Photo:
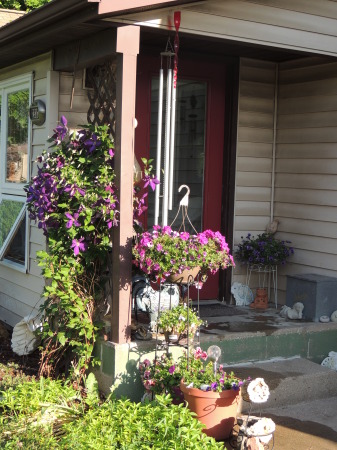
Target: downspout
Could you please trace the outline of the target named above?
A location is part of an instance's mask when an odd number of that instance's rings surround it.
[[[276,64],[275,73],[275,78],[274,101],[274,107],[273,130],[273,134],[272,157],[272,169],[271,190],[271,194],[270,215],[270,222],[274,221],[274,206],[275,184],[275,174],[276,152],[276,144],[277,122],[278,96],[278,84],[279,64]]]

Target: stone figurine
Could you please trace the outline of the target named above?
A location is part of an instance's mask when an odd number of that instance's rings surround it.
[[[293,309],[288,306],[284,305],[281,310],[280,313],[281,317],[282,317],[294,320],[295,319],[302,319],[303,315],[303,311],[304,307],[303,303],[299,302],[298,302],[293,305]]]

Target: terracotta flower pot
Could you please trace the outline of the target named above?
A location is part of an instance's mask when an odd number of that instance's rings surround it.
[[[186,284],[191,283],[196,279],[198,274],[200,270],[200,267],[195,267],[195,268],[188,270],[187,269],[181,272],[183,273],[179,274],[172,274],[168,277],[166,281],[179,284]]]
[[[184,398],[188,405],[188,408],[197,415],[197,419],[205,425],[204,433],[218,440],[223,440],[228,438],[235,424],[238,407],[241,394],[240,391],[230,390],[225,390],[221,392],[206,391],[205,392],[195,388],[188,388],[181,380],[180,388],[184,395]]]

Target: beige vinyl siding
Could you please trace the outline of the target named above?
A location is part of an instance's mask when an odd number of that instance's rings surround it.
[[[60,85],[59,108],[60,116],[63,115],[67,118],[69,127],[73,129],[79,126],[87,123],[87,112],[90,106],[87,94],[87,90],[83,88],[83,70],[78,70],[75,74],[74,92],[72,106],[71,108],[71,102],[73,82],[73,73],[61,72],[60,77]]]
[[[279,64],[279,92],[278,107],[274,214],[280,221],[279,230],[283,237],[292,241],[295,251],[292,262],[286,269],[286,273],[314,273],[337,277],[337,150],[337,63],[317,57]],[[281,291],[286,289],[285,269],[283,269],[279,283]]]
[[[210,0],[181,6],[182,16],[180,31],[185,33],[216,37],[236,41],[328,55],[337,55],[337,7],[336,2],[327,0],[259,0]],[[116,17],[108,20],[167,29],[171,29],[173,13],[176,8],[172,8],[136,13],[130,13],[126,16]]]
[[[272,188],[273,149],[274,127],[274,117],[275,77],[276,65],[270,62],[247,59],[241,59],[240,66],[240,76],[237,153],[236,171],[234,234],[234,243],[235,247],[241,240],[241,236],[246,236],[249,232],[255,235],[264,231],[270,221]],[[233,280],[244,283],[246,282],[246,267],[237,263],[236,267],[233,272]],[[251,279],[252,287],[257,282],[254,274]]]
[[[44,282],[41,271],[36,262],[36,251],[40,250],[45,248],[45,239],[41,231],[37,229],[35,223],[30,223],[28,236],[29,242],[29,250],[28,273],[23,273],[5,265],[0,263],[0,319],[12,326],[13,326],[25,316],[31,313],[37,313],[41,299],[41,294],[43,290]],[[32,94],[34,100],[40,99],[45,102],[47,109],[47,115],[45,124],[41,126],[33,126],[31,136],[31,172],[36,174],[36,170],[34,162],[36,158],[46,146],[46,142],[51,131],[50,126],[51,122],[57,117],[57,112],[55,112],[55,102],[51,102],[52,95],[58,95],[58,86],[49,85],[53,77],[51,70],[51,54],[46,54],[41,56],[0,71],[0,80],[5,80],[23,74],[28,74],[33,73],[33,90]],[[52,88],[54,91],[56,86],[56,93],[51,94]]]

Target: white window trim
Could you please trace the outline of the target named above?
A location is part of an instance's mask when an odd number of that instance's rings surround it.
[[[18,77],[8,80],[5,84],[4,82],[0,83],[1,107],[1,139],[0,143],[1,147],[0,156],[0,165],[1,169],[0,178],[0,192],[4,194],[24,195],[23,189],[24,183],[10,183],[6,182],[7,171],[6,168],[6,163],[7,153],[6,155],[8,130],[7,127],[7,117],[8,95],[21,89],[29,89],[29,105],[32,101],[32,75],[31,75],[23,77]],[[28,118],[28,131],[27,162],[28,160],[27,169],[27,180],[30,180],[30,170],[31,140],[31,123]]]
[[[7,174],[6,165],[7,153],[6,155],[7,145],[7,95],[21,89],[29,89],[29,104],[31,104],[33,96],[33,73],[29,73],[7,79],[0,82],[1,109],[0,150],[0,198],[11,199],[23,202],[23,207],[3,245],[3,249],[0,253],[0,264],[14,269],[24,273],[28,272],[29,252],[29,223],[26,205],[25,206],[26,194],[23,189],[30,179],[31,173],[31,166],[30,162],[31,158],[32,136],[32,127],[31,122],[28,118],[27,173],[27,183],[7,183],[6,178]],[[25,254],[25,263],[21,264],[5,259],[4,254],[11,239],[17,230],[25,214],[26,216],[26,231]]]

